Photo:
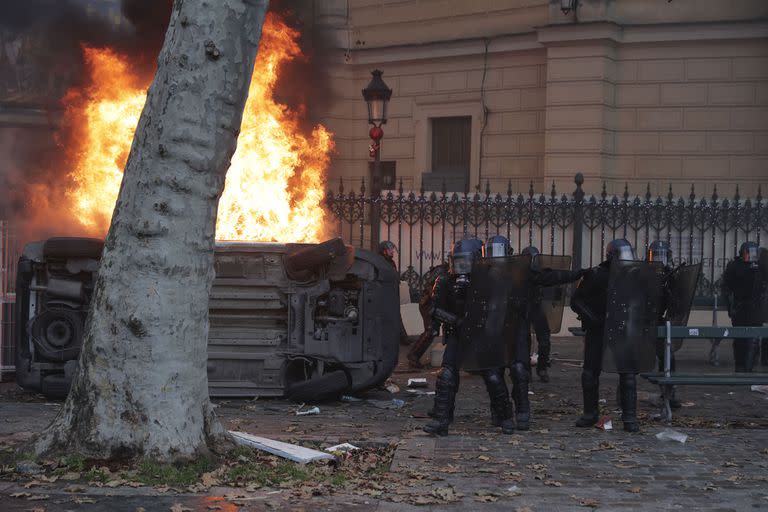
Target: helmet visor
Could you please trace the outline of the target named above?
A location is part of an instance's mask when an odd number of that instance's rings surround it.
[[[652,262],[656,262],[660,263],[664,265],[668,265],[671,259],[671,252],[667,248],[661,247],[659,248],[649,249],[648,256],[648,261]]]
[[[492,258],[499,257],[503,257],[507,256],[508,252],[507,245],[503,243],[498,242],[496,243],[492,243],[487,246],[487,256]]]
[[[756,263],[759,259],[759,248],[754,246],[750,246],[745,249],[742,254],[742,258],[743,258],[745,262]]]
[[[472,264],[474,260],[474,254],[470,252],[464,252],[462,253],[457,253],[453,254],[451,266],[452,272],[454,274],[467,274],[471,273],[472,268]]]
[[[613,249],[612,253],[614,253],[617,260],[627,261],[631,261],[636,260],[631,246],[624,245]]]

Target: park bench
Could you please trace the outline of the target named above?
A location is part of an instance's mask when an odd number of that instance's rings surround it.
[[[668,321],[665,326],[658,326],[658,337],[665,340],[664,372],[654,372],[642,373],[641,376],[650,382],[661,386],[663,391],[663,406],[662,415],[665,421],[671,421],[672,417],[670,402],[672,386],[679,385],[713,385],[732,386],[768,384],[768,373],[685,373],[671,372],[672,339],[706,340],[732,338],[768,338],[768,327],[673,326]],[[584,330],[580,328],[569,328],[570,332],[576,336],[584,336]]]

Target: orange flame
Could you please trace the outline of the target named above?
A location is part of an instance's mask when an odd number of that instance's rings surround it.
[[[282,65],[303,56],[296,42],[299,34],[290,28],[274,13],[269,13],[265,19],[260,46],[245,108],[237,149],[228,172],[217,219],[217,240],[318,242],[322,235],[324,212],[321,206],[326,171],[334,145],[332,135],[320,124],[307,136],[300,129],[301,113],[275,102],[273,94]],[[108,228],[135,130],[145,100],[148,83],[133,75],[126,60],[109,49],[84,48],[85,58],[92,84],[84,89],[70,91],[65,98],[66,107],[64,125],[77,127],[75,144],[68,150],[71,186],[67,194],[75,219],[91,234],[103,236]]]

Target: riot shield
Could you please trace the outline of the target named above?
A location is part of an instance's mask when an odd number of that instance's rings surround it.
[[[611,268],[607,296],[607,304],[604,336],[603,371],[622,373],[636,373],[650,371],[656,366],[655,346],[662,290],[663,267],[659,264],[637,261],[622,261],[618,260],[611,263]]]
[[[699,263],[694,265],[683,265],[675,269],[671,274],[667,284],[669,292],[669,302],[667,305],[667,316],[673,325],[678,326],[686,326],[703,264]]]
[[[502,258],[486,258],[478,260],[473,265],[470,283],[460,337],[463,370],[472,371],[508,366],[514,358],[510,339],[513,334],[528,326],[522,315],[527,298],[530,263],[530,258],[526,256],[513,256]]]
[[[569,296],[569,284],[541,288],[541,301],[542,309],[547,319],[551,334],[557,334],[561,329],[566,296]],[[540,269],[571,270],[571,256],[564,256],[546,255],[538,254],[534,263],[534,267]]]

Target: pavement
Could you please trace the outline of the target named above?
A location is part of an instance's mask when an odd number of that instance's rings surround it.
[[[26,488],[24,479],[0,479],[0,510],[14,511],[110,510],[114,511],[193,510],[361,510],[392,511],[419,509],[433,510],[580,511],[591,509],[610,511],[702,510],[721,511],[768,510],[768,395],[742,387],[688,386],[677,391],[683,405],[669,426],[654,418],[660,411],[658,387],[639,381],[639,408],[642,432],[635,434],[623,433],[616,404],[617,375],[604,374],[600,384],[603,412],[611,417],[615,430],[577,429],[573,425],[581,410],[580,373],[581,341],[575,337],[554,338],[551,383],[533,382],[531,431],[505,435],[491,426],[487,395],[481,378],[463,373],[454,423],[448,437],[431,437],[421,432],[433,397],[407,392],[407,378],[423,376],[429,380],[427,391],[434,389],[435,369],[413,372],[400,365],[390,380],[401,389],[393,394],[382,389],[359,400],[318,404],[320,415],[295,416],[296,404],[276,399],[216,401],[218,414],[227,428],[285,441],[326,445],[348,442],[362,446],[396,445],[389,470],[359,487],[340,486],[318,494],[301,495],[279,487],[250,490],[216,487],[197,493],[147,487],[96,487],[83,484],[73,493],[71,487],[58,482]],[[0,396],[0,444],[24,443],[51,420],[61,406],[24,393],[5,383]],[[732,365],[730,342],[721,343],[719,369],[705,364],[709,342],[687,341],[677,355],[679,372],[731,372]],[[668,429],[687,435],[685,443],[659,440],[655,435]],[[405,402],[400,408],[393,398]]]

